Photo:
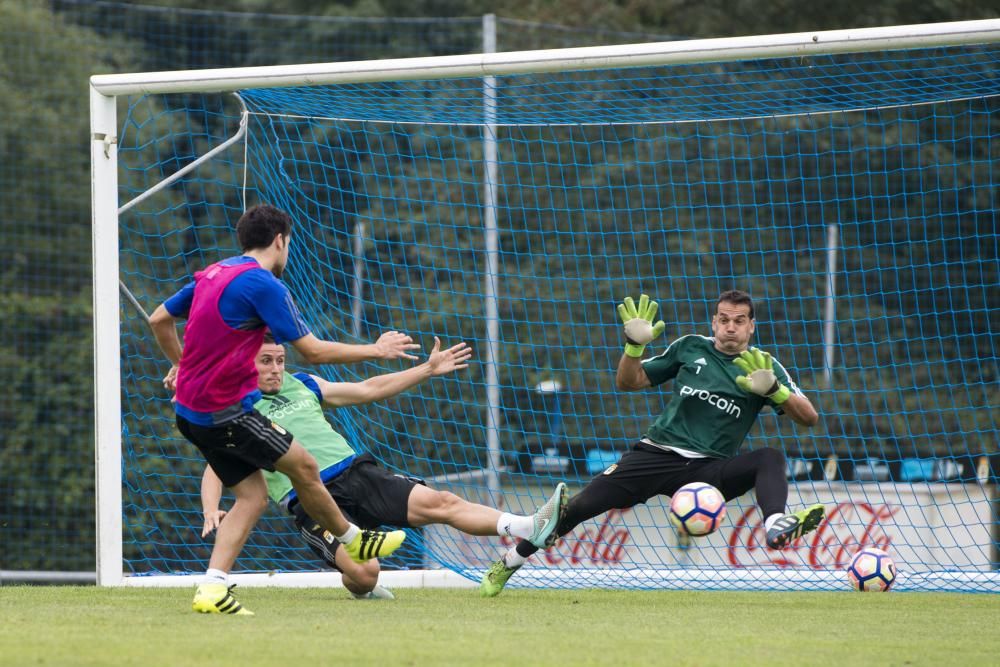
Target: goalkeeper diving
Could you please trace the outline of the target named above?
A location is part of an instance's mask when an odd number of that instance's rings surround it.
[[[767,546],[778,551],[819,526],[825,515],[824,506],[817,504],[790,514],[786,512],[788,493],[785,456],[780,450],[768,447],[737,453],[759,414],[765,407],[787,416],[800,426],[811,427],[818,423],[818,413],[784,369],[769,353],[749,345],[755,330],[754,302],[748,293],[732,289],[719,295],[711,325],[713,336],[691,334],[678,337],[659,355],[643,359],[646,347],[662,334],[666,324],[657,318],[658,304],[642,294],[637,304],[630,296],[617,309],[624,326],[625,348],[617,368],[616,387],[624,391],[636,391],[673,381],[667,406],[633,447],[571,498],[555,532],[561,537],[585,521],[612,509],[632,507],[658,495],[670,496],[686,483],[699,482],[715,485],[729,502],[753,489],[764,520]],[[490,567],[481,580],[480,593],[487,598],[498,595],[515,572],[540,548],[523,539]]]

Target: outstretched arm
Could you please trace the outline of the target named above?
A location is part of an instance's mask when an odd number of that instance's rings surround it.
[[[394,359],[401,358],[413,360],[418,358],[408,353],[409,350],[416,350],[420,348],[419,344],[414,343],[410,336],[396,331],[391,331],[381,335],[375,343],[358,345],[322,340],[310,333],[290,343],[309,363],[316,364],[349,363],[381,359]]]
[[[651,383],[642,366],[642,359],[623,354],[619,362],[616,375],[616,387],[621,390],[628,391],[633,391],[650,387]]]
[[[651,383],[642,366],[641,361],[646,345],[656,338],[663,332],[665,325],[662,320],[653,324],[658,308],[658,302],[650,300],[646,294],[641,294],[638,307],[631,297],[626,297],[617,309],[623,323],[626,342],[624,354],[619,362],[616,377],[616,385],[619,390],[632,391],[649,387]]]
[[[803,426],[810,427],[815,426],[819,420],[819,416],[816,410],[808,398],[801,394],[794,394],[793,392],[781,407],[785,414],[798,424]]]
[[[202,537],[209,535],[212,531],[218,528],[223,518],[228,513],[224,510],[219,509],[223,486],[221,481],[210,466],[206,465],[201,484],[201,497],[204,519]]]
[[[402,371],[380,375],[358,383],[335,383],[314,377],[321,390],[324,404],[331,407],[339,407],[369,403],[394,396],[433,377],[443,375],[467,368],[472,351],[465,341],[442,351],[440,340],[435,336],[435,343],[430,355],[424,363]]]

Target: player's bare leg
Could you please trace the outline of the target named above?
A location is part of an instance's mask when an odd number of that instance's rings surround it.
[[[215,542],[209,562],[209,569],[226,573],[230,571],[248,536],[267,506],[267,487],[262,475],[258,470],[231,488],[235,496],[235,502],[218,527]],[[197,587],[192,606],[193,610],[203,613],[213,613],[243,615],[254,615],[236,600],[231,591],[232,587],[224,583],[202,583]]]
[[[378,583],[378,578],[380,571],[380,566],[377,559],[372,559],[363,563],[357,563],[347,554],[343,548],[338,547],[336,551],[335,562],[342,575],[342,583],[355,599],[394,599],[394,595]]]
[[[566,485],[561,482],[546,503],[530,516],[516,515],[465,500],[450,492],[433,490],[421,485],[415,486],[411,492],[408,501],[408,522],[414,526],[437,524],[449,525],[467,534],[480,536],[503,535],[530,540],[541,548],[554,541],[555,527],[567,501]]]

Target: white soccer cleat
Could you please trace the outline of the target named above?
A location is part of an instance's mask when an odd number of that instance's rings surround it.
[[[551,547],[559,537],[555,530],[565,513],[568,500],[568,491],[565,483],[560,482],[551,496],[543,506],[539,508],[533,516],[534,530],[528,538],[529,542],[539,549]]]
[[[369,600],[376,599],[391,600],[395,599],[394,594],[388,589],[378,584],[377,583],[373,590],[364,594],[351,593],[353,598],[359,600]]]

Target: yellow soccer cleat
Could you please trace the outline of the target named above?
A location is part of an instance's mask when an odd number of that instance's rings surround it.
[[[224,584],[202,584],[197,587],[192,606],[193,611],[201,613],[244,615],[255,615],[252,611],[245,608],[235,599],[231,592],[235,584],[228,586]]]
[[[485,572],[481,580],[480,587],[480,595],[483,597],[495,597],[501,593],[510,577],[521,567],[508,567],[502,557],[500,559],[491,564],[490,568]]]
[[[405,532],[400,530],[386,532],[370,530],[361,530],[350,543],[342,545],[350,557],[356,562],[361,563],[376,558],[385,557],[392,553],[402,545],[406,536]]]
[[[816,529],[825,517],[825,507],[821,504],[816,504],[796,513],[785,514],[778,519],[766,533],[766,545],[772,549],[779,550],[783,549],[796,539]]]

